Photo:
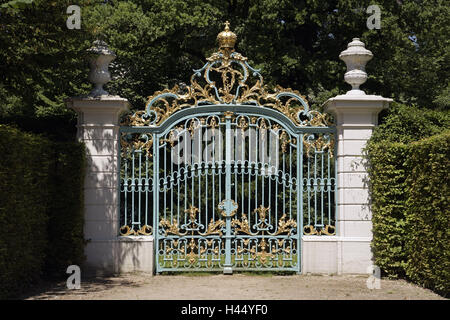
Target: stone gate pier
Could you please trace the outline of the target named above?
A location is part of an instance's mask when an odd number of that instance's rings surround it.
[[[368,95],[358,87],[368,79],[365,70],[366,63],[372,58],[372,54],[358,38],[354,38],[348,45],[347,49],[338,56],[348,65],[345,79],[353,88],[345,94],[330,98],[325,104],[325,111],[334,115],[337,132],[337,171],[338,187],[336,236],[319,238],[310,236],[304,236],[303,267],[303,272],[336,273],[367,273],[368,268],[372,265],[372,254],[370,246],[372,238],[372,218],[368,188],[367,164],[364,157],[363,150],[374,129],[377,125],[379,112],[383,109],[388,107],[392,99],[374,95]]]

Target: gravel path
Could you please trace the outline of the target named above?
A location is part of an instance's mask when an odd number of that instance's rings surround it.
[[[296,300],[311,299],[315,300],[332,299],[408,299],[444,299],[429,290],[419,287],[402,280],[389,280],[381,279],[381,289],[368,289],[366,285],[367,276],[349,276],[299,275],[278,276],[274,275],[253,275],[235,274],[231,276],[227,275],[163,275],[153,276],[143,273],[132,273],[116,277],[83,279],[79,290],[67,290],[64,282],[44,285],[25,299],[76,299],[141,299],[160,300],[181,299],[194,300],[211,299],[215,300],[242,299],[267,299],[274,300],[281,299]]]

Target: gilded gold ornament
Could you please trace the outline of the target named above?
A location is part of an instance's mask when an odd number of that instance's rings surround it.
[[[304,135],[303,139],[303,143],[305,150],[305,154],[309,155],[314,152],[318,152],[326,150],[328,150],[330,157],[333,157],[334,143],[334,138],[325,135],[321,135],[317,138],[310,135]]]
[[[335,227],[330,225],[326,225],[320,232],[320,234],[325,235],[335,235],[336,229],[335,231]]]
[[[147,225],[143,225],[140,229],[136,230],[135,230],[129,227],[131,226],[125,225],[120,228],[120,235],[123,236],[127,236],[134,235],[132,236],[143,235],[147,236],[153,234],[153,229],[151,226]]]
[[[285,153],[287,150],[287,146],[291,141],[292,140],[288,139],[288,135],[286,131],[283,130],[281,134],[279,139],[281,142],[281,148],[283,153]]]
[[[330,225],[326,225],[321,229],[317,229],[312,225],[306,225],[308,226],[304,226],[304,234],[307,235],[335,235],[335,227]]]
[[[216,234],[222,236],[221,227],[222,229],[225,225],[225,221],[221,220],[214,221],[212,218],[210,222],[208,225],[207,229],[205,233],[198,233],[203,236],[212,235]]]
[[[235,227],[235,234],[239,233],[237,232],[242,232],[249,235],[252,235],[246,214],[243,213],[241,217],[241,220],[236,219],[233,219],[231,223],[232,227]],[[248,244],[243,243],[246,245]]]
[[[318,233],[318,232],[315,228],[315,227],[311,225],[306,225],[308,226],[304,226],[303,234],[304,233],[306,235],[317,235]]]
[[[175,234],[173,235],[183,236],[187,234],[187,232],[181,232],[177,222],[175,218],[174,218],[172,222],[172,224],[169,220],[165,219],[161,219],[160,224],[159,222],[160,227],[164,227],[166,228],[165,232],[166,236],[169,234]]]
[[[291,235],[293,229],[297,227],[297,224],[295,220],[291,219],[290,219],[286,221],[286,214],[283,214],[279,221],[278,222],[278,228],[276,233],[274,234],[276,235],[283,234],[281,233],[286,233],[289,235]]]
[[[297,91],[289,88],[285,89],[277,85],[273,91],[268,90],[259,71],[250,67],[246,57],[235,51],[234,47],[237,37],[230,29],[229,23],[225,23],[225,30],[218,35],[219,51],[207,58],[207,62],[203,68],[195,71],[190,80],[190,85],[180,86],[176,85],[171,89],[166,89],[156,92],[148,98],[145,111],[139,111],[124,118],[122,125],[145,126],[158,126],[173,114],[181,109],[203,105],[231,104],[246,105],[254,105],[273,109],[282,113],[298,126],[329,126],[330,122],[329,116],[310,109],[305,98]],[[306,115],[306,120],[299,120],[299,113]],[[254,80],[249,80],[249,75],[253,75]],[[212,78],[210,74],[218,74]],[[211,79],[218,79],[216,82]]]
[[[223,200],[218,206],[219,209],[221,214],[225,217],[227,217],[228,216],[225,210],[223,209],[227,200]],[[229,213],[229,217],[230,217],[234,216],[237,212],[238,208],[238,204],[233,200],[230,200],[234,208],[230,214]]]

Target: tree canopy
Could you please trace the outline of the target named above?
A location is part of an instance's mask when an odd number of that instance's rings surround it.
[[[128,98],[134,109],[142,109],[148,96],[154,92],[181,82],[188,82],[193,69],[202,66],[208,56],[217,49],[216,36],[223,28],[223,21],[230,20],[232,29],[238,36],[237,51],[248,57],[254,67],[260,68],[267,84],[277,84],[299,90],[316,109],[329,97],[351,89],[343,80],[345,65],[337,56],[355,36],[360,38],[375,56],[367,65],[368,81],[362,87],[367,93],[378,94],[421,108],[446,109],[450,104],[449,68],[450,64],[450,7],[446,0],[377,0],[381,10],[381,29],[368,30],[366,23],[369,16],[365,9],[372,3],[368,0],[227,0],[131,0],[125,1],[67,0],[17,0],[12,1],[0,1],[0,118],[4,120],[19,117],[73,119],[73,112],[65,108],[64,98],[88,93],[91,87],[87,79],[86,49],[98,38],[105,40],[117,56],[110,69],[114,80],[107,85],[108,92]],[[66,28],[67,7],[74,4],[81,6],[81,30]]]

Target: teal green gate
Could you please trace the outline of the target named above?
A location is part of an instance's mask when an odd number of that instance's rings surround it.
[[[201,69],[195,70],[189,86],[183,84],[156,93],[150,97],[145,110],[126,116],[122,123],[119,161],[120,165],[120,232],[122,236],[154,236],[156,272],[218,270],[230,273],[234,270],[270,270],[301,271],[301,235],[335,235],[336,185],[334,142],[335,128],[330,126],[328,116],[310,109],[305,99],[296,91],[277,87],[274,92],[268,92],[259,71],[249,65],[246,58],[234,51],[235,35],[227,27],[218,37],[220,48]]]

